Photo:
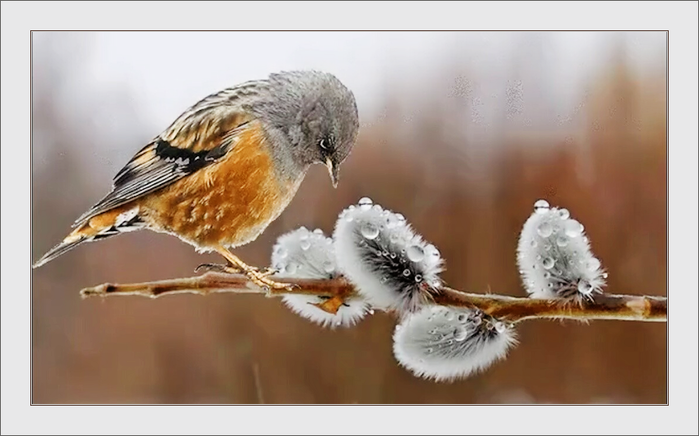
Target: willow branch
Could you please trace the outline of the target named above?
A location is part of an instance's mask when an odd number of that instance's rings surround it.
[[[595,296],[594,301],[586,301],[579,304],[563,304],[557,300],[547,300],[513,297],[500,295],[467,293],[447,287],[442,287],[434,298],[434,303],[443,306],[477,308],[491,316],[512,322],[544,318],[591,320],[620,320],[662,322],[667,320],[667,301],[666,297],[620,295],[603,294]],[[82,298],[132,295],[152,298],[183,293],[206,295],[213,293],[243,293],[264,294],[270,298],[290,294],[297,294],[344,298],[351,296],[356,292],[353,286],[343,278],[328,280],[304,280],[300,279],[288,280],[278,278],[274,280],[297,285],[292,291],[265,291],[249,281],[246,276],[209,272],[199,276],[177,279],[131,284],[105,284],[81,290]]]

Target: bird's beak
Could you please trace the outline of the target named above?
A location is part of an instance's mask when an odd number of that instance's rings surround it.
[[[328,169],[332,182],[333,188],[337,188],[338,181],[339,177],[339,168],[333,161],[329,156],[326,160],[326,165]]]

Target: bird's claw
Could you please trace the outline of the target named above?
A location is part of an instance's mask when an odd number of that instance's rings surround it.
[[[265,271],[261,272],[257,269],[251,269],[245,272],[252,282],[266,291],[268,297],[272,297],[274,293],[293,291],[294,286],[293,284],[277,282],[268,278],[268,276],[273,274],[277,271],[268,267]]]
[[[251,266],[240,267],[236,265],[228,264],[205,263],[198,266],[195,270],[195,273],[202,269],[230,274],[244,274],[256,285],[266,291],[268,297],[271,297],[274,293],[291,291],[296,286],[292,284],[277,282],[267,278],[279,272],[277,269],[268,267],[261,271],[260,268]]]

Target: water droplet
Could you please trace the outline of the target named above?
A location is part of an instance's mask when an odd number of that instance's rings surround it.
[[[584,295],[588,295],[592,293],[593,288],[591,284],[588,281],[584,280],[580,280],[578,284],[578,291]]]
[[[551,277],[551,273],[547,271],[544,275],[545,280],[546,279],[549,279]]]
[[[415,280],[418,284],[419,283],[423,280],[423,278],[420,274],[416,274],[415,276]]]
[[[552,283],[548,283],[547,286],[549,288],[553,288],[553,284]]]
[[[560,209],[558,213],[559,213],[560,218],[564,220],[568,219],[570,216],[570,214],[568,210],[564,208],[562,209]]]
[[[304,251],[309,249],[311,244],[309,240],[307,239],[300,241],[300,246],[303,251],[304,249]]]
[[[545,250],[549,251],[551,249],[551,245],[547,244],[545,246]]]
[[[542,213],[540,214],[546,213],[549,209],[549,204],[546,200],[540,199],[534,203],[534,209],[536,213]]]
[[[323,263],[323,268],[326,273],[331,273],[335,270],[335,266],[333,262],[327,261]]]
[[[376,211],[381,212],[383,210],[381,206],[377,204],[373,206],[373,209]]]
[[[588,270],[592,271],[596,271],[600,266],[601,265],[599,260],[597,258],[593,258],[589,260],[586,265]]]
[[[426,351],[427,354],[431,354],[433,352],[433,348],[427,348]]]
[[[376,239],[379,234],[379,230],[377,226],[370,222],[367,222],[362,225],[361,230],[362,235],[367,239],[371,240]]]
[[[398,255],[394,252],[390,253],[390,255],[391,259],[395,259],[397,256]]]
[[[287,257],[288,255],[288,250],[282,247],[280,247],[278,251],[278,257],[281,259],[283,259]]]
[[[360,207],[361,210],[368,210],[372,207],[373,203],[373,202],[370,198],[366,197],[362,197],[359,201],[358,203]]]
[[[323,235],[323,231],[319,228],[315,228],[317,229],[314,229],[313,233],[317,235]]]
[[[411,273],[409,269],[405,269],[402,274],[406,277],[410,276]]]
[[[583,227],[578,221],[574,220],[570,220],[565,222],[565,231],[566,235],[572,238],[574,238],[578,236],[582,233]]]
[[[385,220],[386,224],[386,228],[390,229],[396,226],[397,224],[397,220],[393,214],[389,214],[386,218]]]
[[[381,256],[387,257],[389,256],[389,252],[387,250],[383,250],[381,254],[383,255]]]
[[[457,318],[458,321],[462,323],[466,321],[467,319],[467,315],[465,314],[459,314]]]
[[[433,330],[432,328],[429,332],[429,334],[433,335],[437,334],[438,331],[435,327]]]
[[[536,240],[534,239],[532,239],[530,243],[530,246],[533,247],[537,247],[538,244]]]
[[[375,311],[374,309],[370,308],[371,309],[367,309],[369,310],[367,311],[369,315],[374,315]]]
[[[465,328],[461,327],[454,330],[454,340],[458,342],[461,342],[465,340],[467,336],[467,332]]]
[[[450,310],[446,310],[448,311],[445,311],[444,317],[447,321],[451,321],[454,320],[455,316],[454,312]]]
[[[395,215],[395,217],[398,223],[401,224],[405,222],[405,217],[401,214],[399,213]]]
[[[348,208],[348,210],[354,210],[355,208],[355,206],[354,205],[350,205]]]
[[[546,238],[550,236],[554,230],[549,222],[544,222],[539,225],[537,229],[537,233],[542,237]]]
[[[353,217],[351,214],[348,214],[345,218],[346,221],[348,222],[352,222],[354,218]]]
[[[452,345],[454,341],[450,339],[446,341],[445,344],[448,345]]]
[[[568,239],[564,236],[562,235],[558,237],[556,242],[559,247],[566,247],[568,244]]]
[[[606,272],[602,274],[602,277],[606,279],[607,277],[608,279],[608,272],[607,274]]]
[[[426,248],[426,252],[430,254],[431,256],[435,257],[439,257],[440,255],[440,253],[438,249],[433,244],[429,244]]]
[[[407,257],[413,262],[419,262],[423,260],[424,258],[424,251],[421,246],[415,245],[413,245],[407,248]]]
[[[550,257],[546,257],[542,262],[542,266],[545,267],[543,268],[548,270],[550,269],[554,266],[555,262],[555,260],[554,259]]]
[[[506,324],[500,321],[497,321],[494,326],[496,331],[499,333],[504,333],[507,328]]]

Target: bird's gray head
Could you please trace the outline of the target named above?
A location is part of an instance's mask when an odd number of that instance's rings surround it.
[[[336,77],[330,74],[316,71],[289,71],[270,75],[266,82],[268,93],[261,94],[259,99],[249,107],[262,121],[271,140],[275,158],[288,174],[293,176],[306,170],[311,164],[320,163],[328,166],[334,187],[337,183],[340,165],[349,154],[356,140],[359,126],[357,109],[354,95]]]

